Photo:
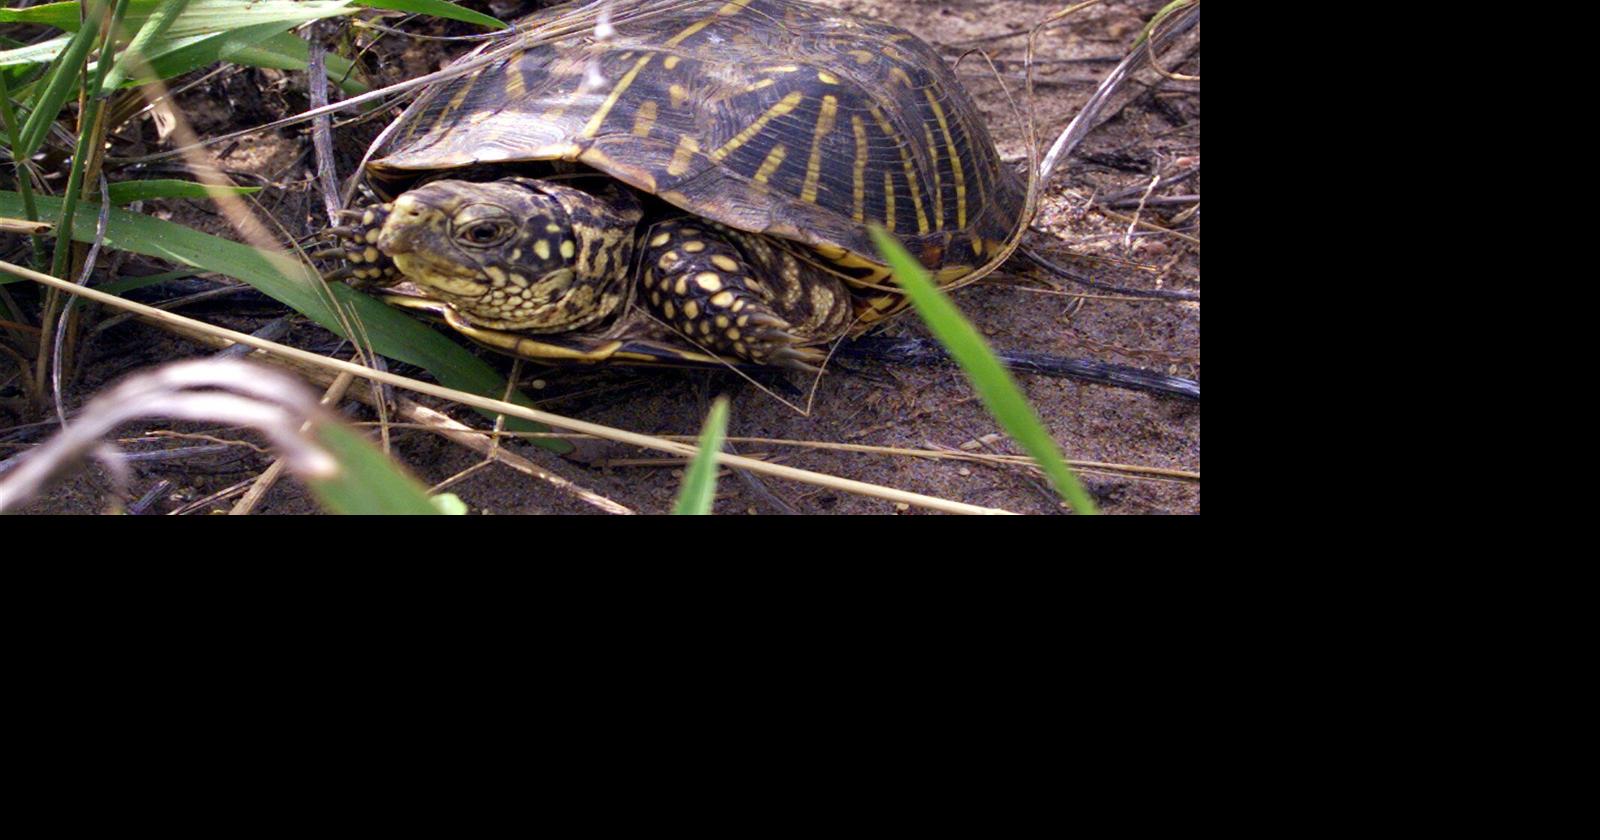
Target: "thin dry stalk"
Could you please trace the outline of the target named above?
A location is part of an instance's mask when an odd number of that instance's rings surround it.
[[[126,309],[163,323],[181,325],[319,367],[339,371],[348,371],[359,377],[478,408],[641,447],[691,457],[698,453],[697,447],[540,411],[360,366],[201,322],[91,289],[82,288],[30,269],[0,261],[0,270],[110,306]],[[973,514],[1009,514],[1013,512],[973,505],[869,483],[766,463],[723,453],[714,453],[718,465],[748,469],[760,473],[848,492],[954,513]]]

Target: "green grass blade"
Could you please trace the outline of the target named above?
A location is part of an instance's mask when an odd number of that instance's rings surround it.
[[[259,192],[262,187],[217,186],[188,181],[171,179],[150,179],[110,183],[108,191],[112,205],[123,205],[136,201],[145,200],[185,198],[190,199],[204,199],[219,195],[244,195]]]
[[[356,4],[361,6],[423,14],[475,24],[491,28],[509,28],[508,24],[497,19],[442,0],[356,0]]]
[[[722,450],[725,437],[729,406],[727,397],[718,397],[714,402],[704,424],[698,444],[699,452],[687,470],[674,511],[674,515],[707,515],[711,513],[716,487],[717,466],[715,454]]]
[[[97,42],[104,6],[97,2],[89,11],[82,29],[72,36],[46,77],[37,101],[19,133],[19,147],[12,149],[15,159],[29,159],[39,148],[67,99],[76,89],[80,71],[87,55]]]
[[[305,41],[292,32],[281,32],[252,46],[238,49],[231,52],[228,59],[236,63],[259,67],[268,67],[287,70],[305,70],[309,62],[309,51]],[[349,96],[367,92],[369,86],[359,80],[363,77],[350,60],[334,53],[326,53],[324,57],[325,72],[329,79],[339,85],[341,90]]]
[[[430,497],[430,500],[440,513],[448,515],[465,515],[469,512],[466,504],[454,493],[443,493]]]
[[[129,68],[140,66],[147,60],[145,56],[150,44],[165,33],[191,0],[163,0],[140,27],[128,46],[115,60],[100,89],[102,93],[117,89],[128,75]]]
[[[151,217],[113,208],[109,215],[105,245],[237,278],[282,302],[334,333],[345,334],[315,272],[284,253],[267,252]],[[378,354],[427,369],[441,384],[460,390],[497,399],[505,392],[506,381],[482,360],[445,336],[405,313],[337,282],[327,290],[364,325],[366,337]],[[97,205],[80,206],[74,217],[74,239],[91,241],[96,231]],[[0,216],[18,218],[23,206],[18,193],[0,190]],[[60,198],[40,196],[36,198],[41,214],[60,214]],[[542,425],[507,417],[507,427],[519,431],[545,431]],[[538,444],[562,453],[571,450],[570,444],[556,439],[535,439]],[[514,391],[510,401],[532,407],[532,402],[522,393]]]
[[[193,269],[180,270],[160,273],[154,275],[132,276],[127,276],[93,287],[107,294],[122,296],[128,292],[172,280],[192,277],[202,273]],[[0,283],[10,282],[11,278],[0,277]]]
[[[28,23],[45,25],[68,31],[77,31],[80,25],[79,3],[73,0],[70,2],[57,2],[22,9],[0,8],[0,23]]]
[[[251,30],[253,42],[313,20],[355,13],[358,9],[350,5],[350,0],[253,0],[247,3],[236,0],[190,0],[187,6],[169,24],[166,32],[149,44],[144,53],[146,59],[153,67],[160,67],[158,57],[205,42],[209,37]],[[73,42],[71,38],[64,36],[40,44],[0,51],[0,66],[51,61]],[[133,0],[127,14],[127,27],[142,26],[157,9],[155,0]],[[58,4],[72,8],[72,16],[76,16],[76,3]],[[234,37],[225,41],[236,44],[242,40]]]
[[[895,278],[931,331],[961,367],[991,414],[1042,468],[1057,491],[1077,513],[1096,514],[1097,508],[1075,475],[1065,463],[1055,442],[1012,378],[976,330],[932,280],[925,268],[912,257],[898,241],[879,226],[870,228],[875,243],[894,273]]]
[[[318,501],[327,509],[335,513],[358,515],[438,515],[443,512],[429,497],[426,488],[405,472],[370,442],[352,430],[338,423],[322,423],[313,428],[314,438],[338,461],[339,473],[329,478],[308,480],[307,484]]]
[[[0,51],[0,66],[29,65],[49,62],[58,57],[73,39],[72,35],[63,35],[34,44],[15,47]]]

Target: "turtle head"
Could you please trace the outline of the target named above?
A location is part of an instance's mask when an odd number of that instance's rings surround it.
[[[621,272],[594,272],[582,227],[575,226],[569,192],[594,200],[585,194],[530,179],[514,178],[491,182],[436,180],[400,195],[390,206],[375,245],[406,278],[449,304],[473,323],[491,328],[551,332],[571,330],[608,315],[617,305],[604,292],[617,287]],[[612,241],[632,240],[630,236],[612,235]]]

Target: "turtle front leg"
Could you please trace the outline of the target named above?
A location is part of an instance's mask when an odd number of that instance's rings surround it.
[[[328,279],[350,278],[380,285],[391,285],[405,279],[392,260],[375,246],[391,208],[389,203],[358,209],[339,211],[341,215],[353,223],[328,229],[326,233],[336,237],[349,266],[330,275]]]
[[[698,219],[685,218],[658,222],[645,235],[640,273],[641,296],[655,315],[705,349],[758,363],[812,370],[825,359],[826,349],[818,347],[842,336],[849,326],[852,312],[850,295],[841,279],[805,262],[769,240]]]

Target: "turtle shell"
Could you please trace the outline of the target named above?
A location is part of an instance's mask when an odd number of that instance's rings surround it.
[[[613,4],[608,27],[598,24],[591,4],[577,11],[549,10],[524,23],[516,43],[487,46],[459,61],[473,69],[431,88],[408,110],[385,141],[383,155],[368,165],[369,183],[387,198],[425,174],[480,166],[545,161],[577,161],[687,211],[738,229],[800,241],[845,266],[877,263],[867,224],[883,224],[946,283],[1001,254],[1022,221],[1025,191],[1016,172],[1002,165],[981,115],[944,62],[927,44],[899,28],[792,0],[655,0]]]

